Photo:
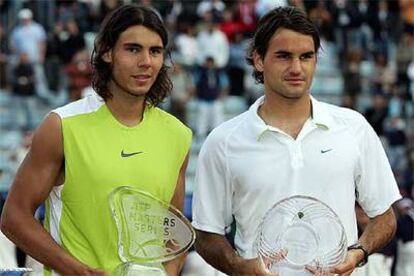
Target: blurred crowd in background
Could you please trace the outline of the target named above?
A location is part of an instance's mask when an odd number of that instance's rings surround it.
[[[252,70],[245,62],[245,48],[258,20],[267,11],[276,6],[295,6],[306,12],[319,28],[322,40],[322,50],[318,55],[318,64],[311,92],[315,98],[354,109],[364,114],[382,140],[402,194],[408,200],[413,199],[414,166],[414,0],[333,0],[329,1],[315,0],[153,0],[38,0],[0,0],[0,205],[4,200],[16,170],[29,148],[33,132],[48,111],[53,108],[78,99],[93,92],[90,86],[91,76],[91,65],[89,61],[93,48],[94,37],[105,15],[123,3],[136,3],[154,7],[167,25],[170,36],[169,54],[167,58],[174,87],[172,94],[162,106],[192,128],[194,132],[193,150],[189,164],[187,194],[191,200],[193,174],[199,148],[209,131],[222,122],[246,110],[250,104],[262,94],[262,87],[255,82],[251,75]],[[403,217],[407,208],[412,210],[413,205],[411,201],[402,205]],[[190,205],[186,204],[186,215],[191,218]]]

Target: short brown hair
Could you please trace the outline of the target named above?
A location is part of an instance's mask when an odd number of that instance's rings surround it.
[[[276,31],[281,28],[289,29],[303,34],[312,36],[315,48],[315,52],[318,52],[320,45],[320,39],[318,29],[307,16],[307,15],[298,9],[293,7],[277,7],[269,12],[260,19],[253,37],[251,41],[247,53],[246,58],[247,64],[254,66],[253,57],[253,53],[257,52],[262,59],[265,57],[269,44],[270,40]],[[253,76],[258,83],[263,83],[263,73],[258,71],[254,67]]]

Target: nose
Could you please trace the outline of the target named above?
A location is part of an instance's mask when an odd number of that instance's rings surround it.
[[[290,69],[289,71],[293,74],[300,74],[302,69],[301,62],[299,58],[293,58],[291,62]]]
[[[145,51],[144,51],[139,55],[138,60],[138,66],[141,67],[149,67],[151,62],[151,56],[149,52]]]

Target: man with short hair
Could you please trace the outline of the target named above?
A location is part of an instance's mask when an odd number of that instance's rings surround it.
[[[330,206],[338,216],[344,227],[349,248],[344,262],[329,269],[333,274],[350,275],[356,267],[367,261],[368,255],[380,249],[391,239],[395,231],[395,219],[391,206],[400,196],[394,177],[380,140],[363,116],[352,110],[321,102],[312,97],[309,91],[315,71],[320,40],[317,28],[302,12],[292,7],[279,7],[268,12],[259,22],[247,55],[247,62],[254,67],[253,75],[258,83],[262,83],[264,87],[264,96],[260,98],[244,113],[222,124],[210,134],[201,150],[197,167],[193,201],[193,226],[197,229],[196,251],[212,266],[230,275],[266,275],[267,271],[259,264],[255,247],[259,224],[264,215],[276,202],[294,195],[312,196]],[[358,240],[355,210],[355,200],[359,203],[370,219],[362,235]],[[225,237],[225,230],[235,218],[235,251]],[[306,267],[313,273],[319,273],[311,267]]]

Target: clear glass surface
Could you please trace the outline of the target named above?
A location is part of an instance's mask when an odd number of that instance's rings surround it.
[[[195,240],[195,232],[187,218],[177,209],[173,206],[156,198],[148,193],[136,189],[128,186],[124,186],[115,189],[109,196],[109,202],[113,218],[116,224],[118,235],[118,254],[123,263],[116,270],[119,275],[164,275],[166,274],[159,274],[162,269],[155,267],[162,263],[173,259],[188,250],[193,244]]]
[[[343,225],[333,210],[326,204],[314,198],[306,196],[293,196],[278,202],[267,212],[263,218],[259,229],[257,241],[257,248],[260,261],[267,270],[271,272],[279,272],[284,271],[283,275],[289,275],[288,271],[292,271],[291,275],[297,275],[296,272],[301,271],[305,271],[305,266],[311,266],[318,269],[322,276],[331,267],[343,262],[346,254],[347,241]]]

